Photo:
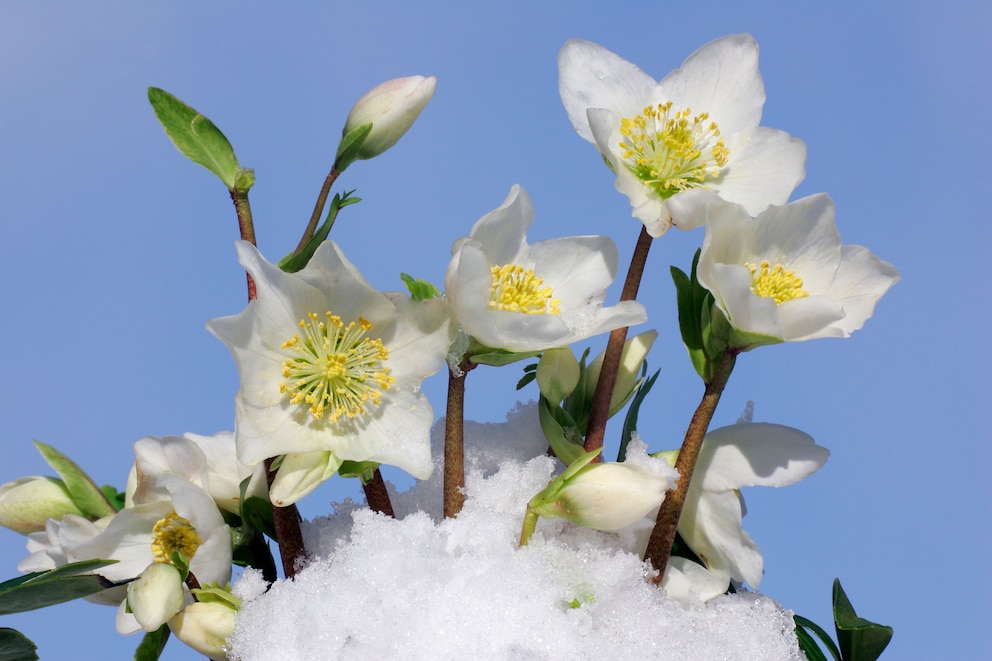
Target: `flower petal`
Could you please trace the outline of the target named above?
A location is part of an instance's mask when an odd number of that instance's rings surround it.
[[[792,137],[784,131],[765,127],[751,126],[727,137],[727,147],[730,155],[727,165],[718,178],[720,194],[724,199],[743,205],[750,214],[756,215],[772,205],[785,204],[793,191],[805,177],[806,144],[802,140]]]

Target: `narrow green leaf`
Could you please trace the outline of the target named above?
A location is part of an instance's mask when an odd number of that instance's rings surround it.
[[[536,379],[536,374],[534,371],[525,372],[516,385],[516,390],[520,390]]]
[[[492,349],[483,350],[479,353],[475,353],[469,356],[470,361],[477,364],[484,364],[494,366],[501,366],[514,363],[515,362],[540,355],[541,351],[525,352],[512,352],[504,350]]]
[[[309,262],[317,248],[327,237],[333,225],[340,210],[346,206],[360,202],[362,198],[350,197],[354,190],[350,190],[341,195],[336,193],[329,207],[325,220],[299,253],[286,255],[277,264],[282,271],[292,273],[302,270]]]
[[[817,644],[815,639],[804,629],[797,624],[795,631],[800,649],[809,661],[828,661],[826,656]]]
[[[117,562],[114,560],[90,560],[68,564],[46,572],[36,572],[0,583],[0,615],[29,611],[91,595],[119,584],[95,574],[82,574]]]
[[[164,624],[159,629],[145,634],[135,652],[133,659],[136,661],[157,661],[160,657],[170,637],[170,630],[168,626]]]
[[[567,438],[564,428],[551,410],[551,403],[542,396],[539,400],[538,408],[541,427],[555,455],[564,463],[569,466],[585,453],[583,445],[573,442]]]
[[[225,136],[210,120],[176,97],[161,89],[150,87],[148,91],[148,98],[158,119],[170,139],[179,151],[192,161],[203,166],[220,178],[229,189],[234,189],[240,168],[232,146]]]
[[[34,661],[40,658],[36,652],[37,646],[29,639],[20,632],[11,628],[0,628],[0,661]]]
[[[53,447],[39,441],[34,441],[35,446],[49,465],[60,475],[72,500],[87,518],[96,519],[115,514],[116,511],[93,480],[74,462]]]
[[[626,455],[626,450],[633,432],[636,431],[639,409],[645,398],[650,391],[660,374],[660,369],[650,377],[643,381],[634,396],[624,420],[622,435],[617,461],[621,462],[625,461]]]
[[[801,616],[794,614],[794,620],[796,624],[797,636],[801,627],[808,629],[817,635],[835,660],[836,661],[842,661],[840,653],[827,631],[814,622]]]
[[[878,624],[857,616],[856,612],[841,585],[839,579],[835,579],[833,586],[833,609],[838,642],[843,661],[874,661],[880,656],[891,640],[893,633],[892,627]]]

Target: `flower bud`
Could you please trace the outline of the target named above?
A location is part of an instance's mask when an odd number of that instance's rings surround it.
[[[310,493],[326,480],[333,476],[342,463],[332,451],[315,451],[310,452],[284,455],[270,487],[269,495],[271,503],[279,508],[289,506]]]
[[[351,131],[366,124],[372,124],[372,130],[355,156],[359,160],[370,159],[388,150],[407,132],[434,94],[436,83],[436,77],[411,76],[387,81],[378,85],[361,97],[351,110],[348,116],[342,133],[346,135]]]
[[[190,604],[169,621],[169,627],[180,640],[198,652],[215,661],[226,661],[227,638],[234,632],[236,621],[236,608],[222,601],[201,601]]]
[[[0,486],[0,525],[25,535],[45,530],[46,521],[50,518],[59,520],[66,514],[84,515],[71,498],[63,482],[55,478],[40,476],[28,476]]]
[[[127,593],[128,606],[137,621],[145,631],[154,631],[170,620],[182,607],[184,599],[184,592],[183,582],[178,569],[170,563],[156,562],[148,566],[137,579],[128,584]]]
[[[622,351],[620,364],[609,410],[611,416],[621,409],[626,402],[633,394],[638,383],[642,365],[658,334],[657,330],[650,330],[641,333],[627,340]],[[588,367],[586,379],[586,400],[592,402],[605,355],[605,351],[599,354]]]
[[[580,367],[571,349],[567,348],[559,348],[545,350],[536,368],[536,378],[541,394],[553,404],[557,404],[569,396],[576,387],[580,378]]]

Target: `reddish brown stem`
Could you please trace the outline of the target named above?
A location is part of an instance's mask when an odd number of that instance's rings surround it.
[[[445,425],[443,503],[444,518],[454,518],[461,510],[465,501],[464,490],[465,483],[464,464],[464,413],[465,379],[468,372],[476,366],[466,358],[461,363],[457,369],[449,369],[449,376]]]
[[[333,184],[339,175],[335,164],[327,175],[320,191],[313,211],[311,217],[298,245],[294,251],[294,255],[300,253],[314,234],[326,203],[326,199]]]
[[[367,484],[363,483],[363,487],[369,507],[375,511],[395,518],[395,514],[391,502],[385,483],[378,468],[374,472],[372,480]]]
[[[301,519],[296,504],[285,507],[272,506],[274,528],[279,549],[285,578],[290,579],[297,574],[297,561],[307,556],[300,525]],[[270,490],[276,473],[271,468],[272,458],[265,460],[266,476]]]

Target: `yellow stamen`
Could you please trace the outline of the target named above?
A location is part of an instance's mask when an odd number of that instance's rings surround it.
[[[202,542],[195,529],[188,520],[178,514],[173,510],[153,526],[151,549],[155,557],[155,562],[171,562],[171,556],[174,551],[179,551],[188,559],[192,558]]]
[[[716,122],[707,122],[710,116],[706,112],[693,116],[690,108],[672,111],[672,101],[644,108],[642,113],[632,118],[622,118],[620,131],[624,139],[619,144],[626,167],[664,199],[689,188],[703,187],[706,179],[719,177],[721,168],[728,162],[729,153]]]
[[[326,413],[331,423],[337,423],[342,417],[352,418],[365,414],[368,406],[381,404],[382,390],[388,389],[395,381],[384,364],[388,360],[389,352],[380,339],[366,337],[373,324],[361,317],[345,326],[339,317],[327,311],[323,322],[313,311],[299,323],[303,337],[295,333],[281,348],[290,350],[294,355],[283,363],[283,375],[287,380],[280,384],[280,392],[289,394],[291,404],[309,404],[308,410],[311,416],[320,420]]]
[[[782,264],[776,263],[773,268],[768,260],[764,260],[758,265],[748,263],[744,264],[751,272],[751,289],[757,296],[772,298],[778,305],[786,301],[810,296],[808,292],[803,289],[803,282],[801,278],[796,276],[794,270],[786,270]]]
[[[492,280],[491,299],[488,307],[495,310],[521,312],[527,314],[560,314],[560,299],[554,298],[551,286],[543,286],[543,278],[536,277],[534,271],[518,265],[509,264],[502,266],[495,266],[491,268]]]

